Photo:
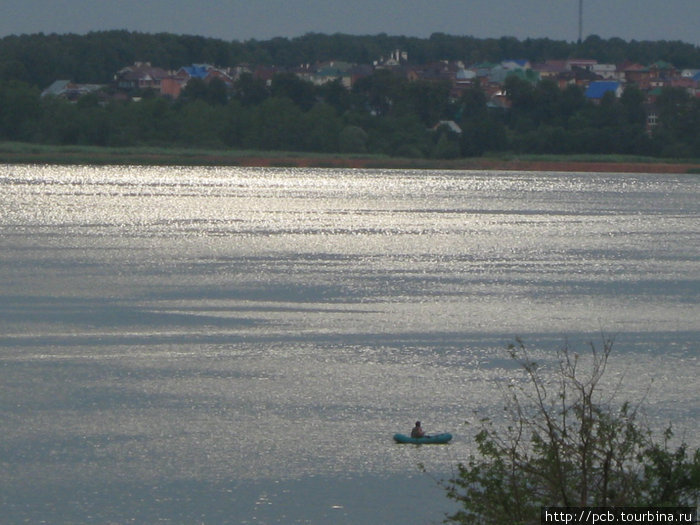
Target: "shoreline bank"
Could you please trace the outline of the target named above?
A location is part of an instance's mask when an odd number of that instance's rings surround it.
[[[578,156],[545,157],[527,156],[509,158],[483,157],[452,159],[417,159],[374,156],[318,154],[289,152],[239,152],[233,151],[138,148],[127,148],[121,149],[69,146],[63,147],[26,144],[0,144],[0,164],[49,164],[68,165],[72,164],[125,165],[279,167],[323,168],[465,170],[577,172],[643,173],[700,174],[700,161],[672,161],[618,157],[592,156],[585,158]]]
[[[253,167],[327,167],[368,169],[373,168],[396,169],[424,169],[516,171],[577,172],[662,173],[684,174],[689,173],[700,173],[700,164],[636,162],[611,162],[562,160],[554,161],[528,160],[505,160],[482,158],[447,161],[389,159],[382,161],[371,159],[344,159],[319,161],[312,158],[278,158],[248,157],[238,165]]]

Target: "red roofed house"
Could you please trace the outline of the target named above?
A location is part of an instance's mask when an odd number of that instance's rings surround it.
[[[639,64],[633,63],[623,65],[619,68],[623,73],[625,82],[636,84],[640,89],[645,90],[650,89],[651,83],[651,74],[648,68]]]
[[[165,70],[161,68],[151,66],[150,62],[137,62],[132,66],[128,66],[116,73],[114,79],[118,88],[126,90],[143,89],[153,89],[160,90],[162,80],[169,77],[169,73]]]

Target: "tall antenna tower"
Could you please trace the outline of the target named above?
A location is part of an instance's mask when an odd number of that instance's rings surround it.
[[[578,43],[582,43],[583,23],[583,0],[579,0],[578,5]]]

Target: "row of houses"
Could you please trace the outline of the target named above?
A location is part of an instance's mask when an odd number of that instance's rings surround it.
[[[511,75],[516,75],[533,83],[546,79],[554,81],[561,90],[572,84],[583,87],[588,98],[599,99],[606,91],[613,91],[618,97],[627,85],[633,84],[643,91],[651,94],[664,87],[676,87],[685,89],[693,96],[700,96],[700,69],[689,69],[679,70],[669,63],[660,61],[648,66],[630,62],[619,64],[604,64],[591,59],[550,60],[542,63],[534,63],[524,60],[505,60],[499,63],[483,63],[466,66],[461,62],[443,61],[418,67],[413,66],[392,65],[388,67],[404,72],[408,80],[442,80],[450,82],[454,96],[458,96],[460,92],[467,88],[477,84],[493,98],[499,96],[506,78]]]
[[[515,75],[534,83],[542,79],[551,79],[562,89],[573,84],[583,87],[587,97],[597,101],[609,90],[619,97],[626,85],[633,84],[653,96],[654,91],[668,86],[683,88],[694,96],[700,96],[700,69],[679,70],[667,62],[659,62],[646,66],[630,62],[621,64],[605,64],[589,59],[552,60],[534,64],[527,60],[505,60],[499,63],[480,63],[467,66],[461,61],[441,61],[417,66],[409,64],[406,52],[398,50],[370,65],[361,65],[338,61],[330,61],[317,64],[307,64],[294,68],[242,65],[232,68],[222,68],[207,64],[195,64],[173,71],[155,66],[148,62],[137,62],[116,72],[112,83],[118,96],[127,96],[137,90],[150,89],[176,100],[191,79],[200,79],[207,83],[217,78],[230,88],[243,73],[249,73],[258,79],[270,83],[274,75],[281,72],[292,73],[316,85],[337,81],[349,90],[360,79],[379,69],[387,69],[412,81],[448,82],[451,87],[451,96],[457,98],[464,90],[476,85],[480,86],[493,101],[503,101],[503,84],[508,76]],[[78,84],[65,80],[58,80],[44,91],[41,96],[52,95],[74,100],[87,93],[98,90],[105,86],[90,84]]]
[[[230,88],[240,73],[235,70],[220,68],[206,64],[196,64],[182,67],[176,71],[170,71],[153,65],[149,62],[135,62],[134,64],[123,68],[114,75],[113,86],[116,90],[115,98],[126,98],[136,91],[153,90],[164,96],[177,99],[188,82],[194,78],[200,79],[208,83],[215,78],[222,80]],[[86,94],[101,90],[109,86],[96,84],[80,84],[67,80],[57,80],[42,92],[41,97],[52,95],[74,101]]]

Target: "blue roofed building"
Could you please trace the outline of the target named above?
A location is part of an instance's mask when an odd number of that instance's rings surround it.
[[[220,79],[227,87],[231,87],[234,81],[229,72],[208,64],[194,64],[181,67],[177,72],[166,79],[164,79],[161,85],[161,94],[176,99],[180,96],[181,92],[190,80],[195,79],[208,83],[215,78]]]
[[[529,60],[525,59],[506,59],[501,62],[501,66],[508,70],[525,69],[531,69],[531,64]]]
[[[621,82],[611,81],[594,81],[590,83],[585,91],[585,97],[595,102],[599,102],[607,92],[612,92],[617,99],[622,95],[623,90]]]
[[[191,78],[199,78],[203,80],[207,77],[212,66],[207,65],[203,64],[194,64],[190,66],[185,66],[181,68],[181,71],[187,74]]]

